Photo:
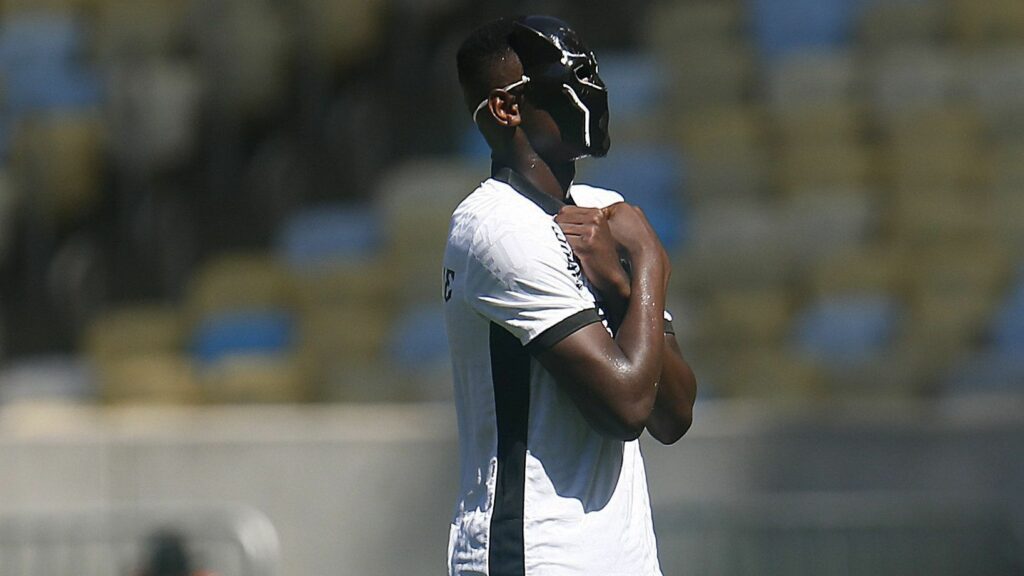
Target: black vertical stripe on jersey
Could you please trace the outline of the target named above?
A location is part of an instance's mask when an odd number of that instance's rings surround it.
[[[494,509],[490,520],[489,576],[524,576],[525,572],[523,519],[526,453],[530,395],[530,355],[515,336],[498,325],[490,323],[490,357],[495,403],[497,434],[497,464]]]

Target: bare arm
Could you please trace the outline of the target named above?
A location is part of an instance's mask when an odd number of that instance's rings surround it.
[[[655,405],[646,423],[646,428],[655,439],[664,444],[672,444],[682,437],[689,429],[692,422],[697,383],[692,369],[683,357],[674,334],[664,333],[663,364]]]
[[[632,285],[619,260],[616,241],[612,237],[610,227],[603,220],[607,213],[597,209],[567,207],[556,217],[591,283],[600,291],[605,303],[606,311],[615,325],[620,325],[632,295]],[[692,370],[683,357],[674,335],[666,332],[658,348],[662,354],[662,368],[659,376],[655,402],[645,424],[652,436],[664,444],[671,444],[683,436],[692,424],[692,410],[696,394],[696,380]]]
[[[653,410],[657,396],[657,382],[663,370],[663,317],[667,271],[667,259],[650,226],[639,210],[623,204],[613,225],[623,237],[623,244],[633,263],[633,275],[629,284],[631,295],[624,311],[616,338],[612,339],[601,325],[593,324],[579,330],[538,355],[538,359],[566,389],[590,423],[602,434],[625,440],[634,439],[642,433]]]

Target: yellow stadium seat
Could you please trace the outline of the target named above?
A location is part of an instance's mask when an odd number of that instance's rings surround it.
[[[104,128],[96,112],[68,112],[38,116],[20,123],[13,135],[11,158],[12,175],[32,192],[32,199],[47,217],[62,221],[73,220],[86,212],[101,199],[100,189],[103,167]]]
[[[967,45],[990,45],[1024,41],[1024,4],[1016,0],[986,0],[981,2],[974,0],[950,0],[949,4],[951,31],[955,39]]]
[[[186,357],[174,353],[162,352],[142,352],[104,358],[95,364],[99,378],[101,396],[105,402],[115,404],[138,403],[154,403],[189,404],[200,402],[203,396],[194,367]]]
[[[890,236],[897,241],[906,244],[912,249],[948,242],[988,240],[994,236],[992,205],[984,195],[937,188],[933,189],[913,189],[898,191],[892,199],[892,208],[886,211]]]
[[[751,398],[778,403],[801,402],[822,398],[826,392],[826,382],[823,372],[811,362],[795,357],[785,349],[773,347],[741,348],[732,351],[730,360],[721,369],[718,376],[717,387],[724,395],[734,398]]]
[[[966,239],[947,241],[928,246],[918,251],[914,259],[906,262],[914,279],[911,288],[914,294],[959,297],[966,299],[990,300],[1009,282],[1014,262],[1007,246],[997,240]]]
[[[196,272],[190,282],[187,299],[187,310],[193,319],[214,311],[259,308],[263,309],[289,307],[294,304],[294,293],[290,277],[281,265],[268,254],[252,253],[234,253],[216,256],[201,266]]]
[[[801,143],[785,147],[780,150],[776,176],[779,188],[784,191],[790,191],[811,188],[865,188],[872,184],[874,177],[871,151],[864,146],[847,144],[840,142],[824,142],[820,143]]]
[[[139,354],[173,353],[183,346],[183,318],[176,308],[167,304],[151,303],[146,304],[123,305],[109,311],[102,313],[91,322],[86,332],[82,348],[93,359],[104,360]]]
[[[867,131],[867,124],[862,105],[846,102],[829,104],[812,106],[791,110],[779,110],[773,115],[772,124],[776,138],[785,146],[795,146],[801,143],[815,143],[840,142],[851,146],[862,141]]]
[[[90,0],[94,5],[94,43],[98,55],[105,60],[124,55],[128,51],[137,56],[167,56],[186,39],[189,10],[189,3],[172,0]]]
[[[765,136],[761,114],[754,109],[739,106],[716,108],[681,114],[675,128],[677,139],[687,158],[687,182],[689,195],[699,202],[706,199],[756,197],[763,193],[767,183],[768,159],[762,147]]]
[[[302,0],[297,2],[299,17],[305,28],[308,42],[312,45],[315,54],[330,66],[343,68],[349,67],[364,57],[366,51],[371,49],[382,35],[383,26],[386,21],[388,5],[381,0],[374,0],[359,2],[340,2],[333,0]]]
[[[704,306],[694,335],[696,339],[725,346],[741,347],[747,345],[776,345],[784,340],[789,324],[791,312],[790,296],[783,288],[744,290],[736,288],[712,292]]]
[[[234,355],[223,359],[212,365],[204,367],[198,372],[204,399],[209,402],[220,403],[290,403],[307,401],[310,397],[309,382],[307,368],[298,357],[286,356],[252,356]]]
[[[648,10],[644,23],[646,33],[643,37],[655,52],[671,54],[675,52],[679,44],[696,39],[719,40],[736,36],[741,32],[744,21],[743,9],[740,3],[733,0],[702,0],[690,2],[659,1],[652,4]]]
[[[667,69],[672,71],[670,95],[672,109],[698,110],[710,107],[739,104],[748,97],[753,83],[754,63],[749,48],[737,41],[710,41],[691,40],[674,45],[671,53],[660,54]]]
[[[940,2],[898,2],[877,1],[867,3],[858,25],[858,36],[862,45],[873,51],[879,51],[902,45],[925,45],[938,43],[945,31],[946,19],[945,5]]]
[[[903,264],[899,254],[883,246],[870,246],[851,249],[821,260],[810,272],[808,279],[811,295],[818,297],[830,295],[890,293],[902,291],[899,272]]]
[[[767,67],[765,78],[768,105],[774,110],[797,113],[804,108],[852,103],[859,84],[860,70],[853,55],[848,52],[824,49],[820,50],[806,49],[782,56]]]
[[[895,48],[869,60],[866,66],[868,96],[871,108],[883,124],[891,118],[921,110],[946,107],[958,97],[959,82],[958,56],[948,49],[931,46],[905,46]]]
[[[408,161],[393,168],[379,182],[376,197],[384,220],[382,226],[389,233],[387,257],[393,281],[398,288],[397,297],[404,302],[437,301],[440,288],[443,255],[451,214],[458,204],[489,176],[489,168],[485,165],[452,158],[432,158]]]

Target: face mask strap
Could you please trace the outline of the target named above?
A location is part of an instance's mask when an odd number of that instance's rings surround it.
[[[519,80],[500,89],[504,91],[509,91],[517,87],[524,85],[530,81],[530,77],[523,75],[520,80]],[[473,113],[472,118],[474,123],[478,123],[477,117],[481,110],[485,108],[489,102],[489,98],[485,98],[478,105]]]

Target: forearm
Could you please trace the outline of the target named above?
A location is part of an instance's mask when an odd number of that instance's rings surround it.
[[[674,443],[686,433],[692,424],[692,411],[696,396],[696,378],[691,368],[681,354],[675,338],[672,334],[665,334],[663,338],[663,363],[655,403],[647,423],[647,429],[655,439],[665,444]]]
[[[665,294],[662,272],[651,258],[640,258],[630,281],[630,295],[615,338],[627,364],[621,368],[629,387],[638,395],[649,396],[653,405],[656,383],[662,371],[664,355],[662,351],[663,327],[663,317],[665,305]]]

